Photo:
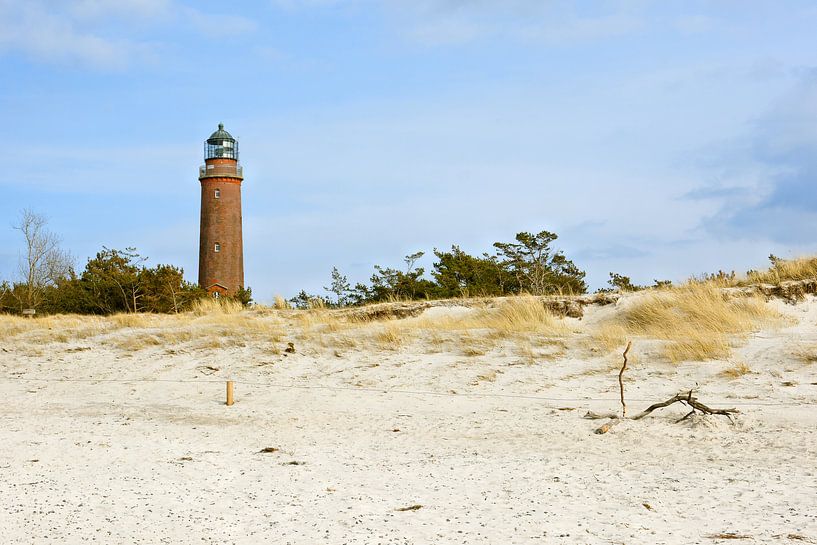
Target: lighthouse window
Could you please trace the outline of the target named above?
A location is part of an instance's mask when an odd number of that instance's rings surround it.
[[[219,253],[221,249],[221,247],[220,243],[215,243],[214,248],[214,252]]]
[[[216,199],[220,199],[220,189],[215,189],[214,192],[214,198]]]

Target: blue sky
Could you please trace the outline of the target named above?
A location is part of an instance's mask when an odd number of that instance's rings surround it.
[[[603,286],[611,270],[645,283],[657,278],[681,279],[701,272],[764,267],[769,252],[786,257],[817,252],[817,9],[815,2],[702,1],[394,0],[260,0],[253,2],[158,0],[0,0],[0,117],[5,135],[0,182],[0,278],[13,279],[21,243],[11,224],[23,207],[45,214],[81,267],[99,248],[135,246],[150,262],[182,265],[189,280],[197,280],[199,168],[203,141],[220,121],[240,140],[244,180],[245,279],[259,301],[304,290],[319,292],[334,265],[354,280],[367,279],[374,264],[401,266],[403,255],[425,249],[422,265],[431,267],[431,250],[456,244],[477,254],[523,230],[558,232],[558,245],[586,271],[593,288]]]

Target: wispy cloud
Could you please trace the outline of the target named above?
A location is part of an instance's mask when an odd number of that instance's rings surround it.
[[[61,63],[75,63],[96,68],[111,69],[120,69],[135,52],[144,51],[145,44],[132,43],[125,40],[108,38],[90,31],[80,29],[72,20],[46,8],[44,4],[34,1],[22,3],[11,0],[0,0],[0,11],[3,15],[0,19],[0,51],[10,51],[19,52],[36,60]]]
[[[172,42],[175,38],[174,24],[189,27],[200,33],[209,35],[217,31],[222,36],[255,31],[257,24],[250,19],[234,14],[214,14],[169,0],[75,0],[58,4],[42,0],[28,0],[24,2],[13,0],[0,0],[0,53],[17,53],[41,62],[75,65],[102,70],[121,70],[133,64],[156,61],[162,40]],[[168,29],[159,39],[144,39],[145,30],[151,28]]]
[[[721,209],[705,222],[706,229],[714,234],[731,238],[753,238],[762,235],[783,243],[799,243],[814,242],[813,228],[817,221],[817,130],[817,68],[806,71],[791,91],[754,123],[752,134],[748,135],[749,144],[741,147],[743,154],[729,155],[726,167],[733,171],[735,178],[747,178],[747,168],[760,171],[763,175],[751,193],[734,189],[722,192],[712,190],[694,193],[692,197],[716,199],[723,203]]]

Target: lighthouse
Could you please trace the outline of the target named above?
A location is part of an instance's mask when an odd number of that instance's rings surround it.
[[[199,286],[215,297],[235,295],[244,285],[241,192],[241,184],[243,180],[243,170],[239,163],[239,153],[238,142],[219,123],[218,128],[204,143],[204,165],[198,170],[201,190],[200,246],[199,259]]]

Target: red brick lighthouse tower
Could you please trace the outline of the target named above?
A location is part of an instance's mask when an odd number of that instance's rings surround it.
[[[199,285],[214,296],[233,295],[244,286],[241,196],[241,184],[243,180],[243,170],[238,161],[239,157],[238,142],[219,124],[218,129],[204,143],[205,164],[200,167],[199,178],[201,185],[201,213],[200,234]]]

